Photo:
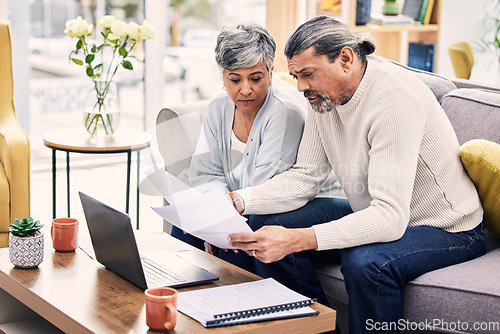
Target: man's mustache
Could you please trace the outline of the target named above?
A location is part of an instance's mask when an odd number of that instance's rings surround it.
[[[322,98],[324,98],[323,94],[320,93],[316,91],[311,90],[307,90],[303,93],[305,97],[306,98],[307,98],[311,95],[316,95]]]

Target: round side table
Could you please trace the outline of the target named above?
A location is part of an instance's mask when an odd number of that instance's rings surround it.
[[[137,152],[137,184],[139,184],[140,176],[140,151],[150,146],[151,140],[149,134],[143,131],[127,128],[119,128],[113,136],[109,137],[93,137],[88,134],[83,127],[69,127],[51,131],[43,135],[44,145],[52,149],[52,180],[53,202],[53,218],[56,218],[56,151],[61,151],[66,152],[67,201],[67,205],[68,217],[70,217],[70,153],[99,154],[104,154],[127,153],[126,204],[126,213],[129,213],[131,161],[132,152]],[[139,187],[137,187],[137,209],[136,228],[139,229]]]

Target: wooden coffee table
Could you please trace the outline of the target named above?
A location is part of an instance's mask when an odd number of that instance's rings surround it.
[[[78,333],[141,333],[148,332],[145,317],[145,301],[143,291],[102,266],[80,249],[72,253],[56,253],[52,248],[49,229],[44,226],[45,240],[45,257],[38,269],[15,269],[9,260],[8,248],[0,249],[0,323],[20,320],[18,310],[27,307],[37,313],[41,318],[19,323],[28,324],[38,321],[43,321],[50,326],[54,326],[65,332]],[[181,257],[218,275],[221,279],[213,283],[179,290],[198,289],[229,284],[233,284],[255,280],[259,277],[181,242],[165,233],[156,233],[137,231],[137,240],[141,252],[167,268],[169,263],[162,263],[162,254],[165,250],[176,251]],[[272,321],[209,329],[179,312],[177,326],[171,333],[318,333],[333,330],[335,326],[336,311],[315,302],[311,307],[321,313],[316,316]],[[81,244],[87,239],[80,238]],[[82,225],[81,234],[85,231]]]

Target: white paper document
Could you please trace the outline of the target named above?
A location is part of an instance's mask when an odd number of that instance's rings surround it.
[[[208,242],[220,248],[229,249],[234,249],[229,243],[227,239],[230,234],[239,233],[251,233],[252,231],[246,222],[247,219],[241,216],[234,208],[225,196],[220,190],[216,190],[203,194],[196,190],[189,187],[165,171],[161,172],[156,171],[151,182],[157,185],[158,189],[171,205],[162,207],[151,208],[157,213],[166,220],[184,231]]]
[[[163,197],[171,204],[176,204],[185,201],[190,201],[203,194],[201,192],[189,186],[168,172],[164,169],[155,169],[157,170],[147,172],[145,180],[142,182],[147,181],[147,185],[151,185],[156,188]]]

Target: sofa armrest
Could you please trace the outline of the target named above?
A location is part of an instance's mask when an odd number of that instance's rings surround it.
[[[192,155],[194,153],[201,129],[202,120],[208,101],[196,101],[198,102],[187,103],[162,109],[157,116],[156,125],[156,133],[159,151],[164,161],[166,170],[174,176],[178,176],[189,167]]]

